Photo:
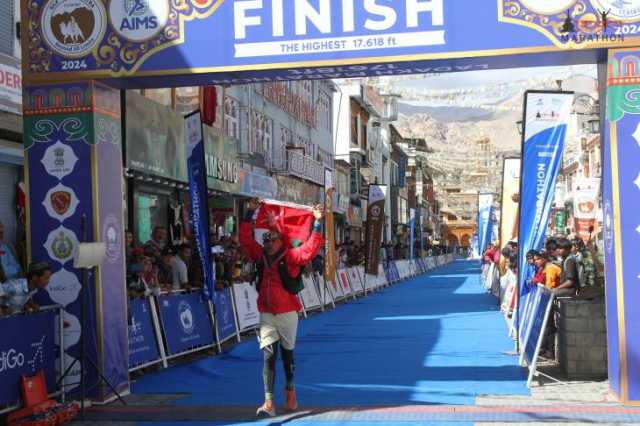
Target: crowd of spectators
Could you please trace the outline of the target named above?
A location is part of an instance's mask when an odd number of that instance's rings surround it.
[[[526,253],[526,269],[523,293],[537,285],[545,286],[557,297],[574,297],[588,293],[590,289],[603,286],[602,278],[598,273],[595,260],[596,258],[595,249],[591,243],[586,244],[582,239],[577,238],[572,240],[562,237],[546,239],[543,250],[532,250]],[[508,310],[510,314],[514,308],[516,298],[511,298],[512,292],[517,290],[518,270],[518,245],[514,242],[510,242],[500,250],[498,244],[489,244],[483,255],[483,264],[488,265],[493,264],[499,281],[502,294],[507,295],[502,303],[503,310]],[[544,339],[541,350],[541,355],[550,359],[554,359],[554,343],[557,330],[555,308],[548,321]]]

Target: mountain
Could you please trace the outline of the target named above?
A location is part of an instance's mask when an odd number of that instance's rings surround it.
[[[407,116],[410,116],[418,114],[425,114],[439,121],[445,122],[458,121],[475,121],[490,120],[495,114],[491,111],[476,108],[456,107],[434,107],[418,105],[400,102],[399,105],[399,114]]]

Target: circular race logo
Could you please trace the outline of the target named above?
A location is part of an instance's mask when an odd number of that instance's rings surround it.
[[[41,17],[41,25],[43,37],[52,50],[65,57],[75,58],[84,56],[90,53],[102,39],[106,26],[106,12],[100,0],[51,0],[44,6]]]
[[[147,40],[154,37],[163,30],[167,23],[170,9],[168,0],[111,0],[109,8],[109,13],[112,25],[116,32],[124,38],[132,41],[139,42]]]
[[[106,250],[105,252],[107,261],[111,264],[116,263],[120,258],[123,244],[122,241],[119,221],[115,215],[111,214],[106,216],[102,229],[102,237],[105,244]]]
[[[192,312],[191,307],[189,303],[185,301],[181,301],[178,307],[179,318],[180,324],[185,334],[192,334],[195,328],[193,315]]]
[[[595,8],[602,13],[607,13],[608,18],[613,18],[628,22],[640,19],[640,3],[635,0],[593,0],[592,2]]]
[[[522,5],[528,9],[534,12],[545,15],[553,15],[566,12],[577,0],[557,0],[553,1],[545,0],[521,0]]]

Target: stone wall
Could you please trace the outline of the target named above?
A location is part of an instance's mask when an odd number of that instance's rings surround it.
[[[557,337],[557,357],[563,370],[569,379],[601,379],[607,377],[607,342],[604,297],[600,297],[590,300],[567,298],[558,298],[559,308],[557,315],[558,332]]]

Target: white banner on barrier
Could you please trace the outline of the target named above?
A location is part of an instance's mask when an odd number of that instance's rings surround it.
[[[306,310],[316,309],[322,305],[320,297],[316,290],[316,285],[312,276],[313,275],[309,275],[303,274],[302,278],[304,287],[300,294],[303,304]]]
[[[341,288],[342,292],[342,294],[346,297],[352,294],[352,291],[348,277],[348,274],[346,269],[341,269],[337,271],[338,282]]]
[[[353,291],[357,293],[363,290],[364,290],[361,279],[358,273],[357,268],[353,267],[347,269],[349,280],[351,284],[352,288]]]
[[[233,299],[236,309],[236,313],[238,317],[239,330],[245,330],[257,326],[259,323],[259,314],[257,304],[258,293],[250,283],[237,283],[232,286]]]

